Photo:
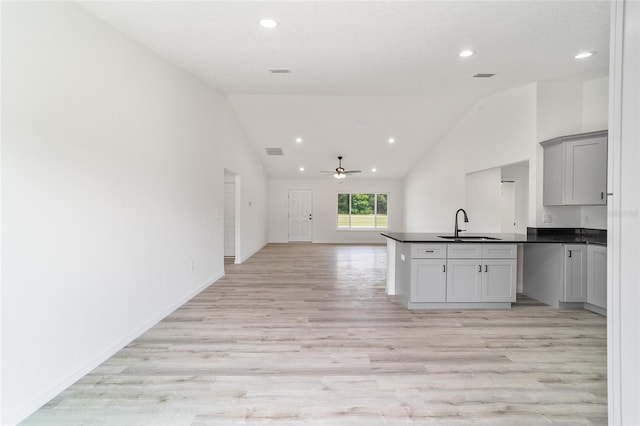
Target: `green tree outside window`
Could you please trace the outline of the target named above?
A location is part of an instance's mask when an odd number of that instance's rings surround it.
[[[388,228],[388,214],[387,210],[388,194],[379,194],[357,193],[350,194],[346,193],[338,193],[338,228]]]

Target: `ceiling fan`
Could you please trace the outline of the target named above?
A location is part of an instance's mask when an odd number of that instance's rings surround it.
[[[361,173],[361,170],[346,170],[342,166],[341,162],[343,157],[342,156],[338,156],[339,164],[335,171],[321,171],[321,173],[332,174],[333,174],[334,178],[339,179],[344,179],[347,175],[357,173]]]

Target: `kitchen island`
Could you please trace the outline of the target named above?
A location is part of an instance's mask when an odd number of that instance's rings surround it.
[[[517,245],[528,240],[525,234],[462,234],[456,237],[445,233],[390,233],[381,234],[387,238],[388,258],[387,293],[397,296],[409,309],[509,309],[516,298]]]
[[[495,233],[449,235],[445,233],[381,233],[387,238],[388,258],[387,293],[396,296],[410,309],[509,309],[516,299],[516,282],[519,246],[537,247],[536,252],[554,252],[546,248],[558,248],[562,250],[561,255],[553,254],[562,264],[553,277],[546,275],[542,281],[536,276],[541,267],[532,262],[524,268],[524,293],[539,300],[556,307],[562,307],[564,302],[582,303],[588,309],[591,305],[587,299],[587,281],[586,256],[583,263],[577,263],[577,248],[599,247],[606,251],[606,231],[577,228],[529,228],[527,234]],[[521,248],[520,265],[524,261]],[[580,266],[576,274],[576,263]],[[574,304],[566,307],[578,307]]]

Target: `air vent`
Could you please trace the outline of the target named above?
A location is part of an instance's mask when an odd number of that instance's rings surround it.
[[[489,78],[495,76],[495,74],[491,73],[479,73],[472,76],[475,78]]]
[[[281,156],[283,155],[283,151],[282,148],[265,148],[266,154],[270,156]]]
[[[275,74],[286,74],[291,73],[291,71],[290,69],[282,68],[277,68],[275,69],[269,69],[269,72]]]

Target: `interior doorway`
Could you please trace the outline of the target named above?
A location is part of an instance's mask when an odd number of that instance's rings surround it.
[[[223,217],[224,239],[224,263],[240,263],[239,248],[239,195],[239,176],[226,168],[224,171],[224,213]]]
[[[313,220],[312,211],[312,190],[289,190],[288,201],[288,241],[293,242],[312,242],[312,237]]]
[[[516,233],[516,182],[513,180],[501,180],[501,204],[502,208],[501,233]]]

